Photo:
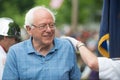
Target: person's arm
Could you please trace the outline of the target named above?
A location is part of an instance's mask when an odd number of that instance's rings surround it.
[[[99,70],[99,66],[98,66],[98,59],[97,56],[94,55],[94,53],[91,52],[89,49],[87,49],[87,47],[81,42],[71,37],[61,37],[62,38],[68,39],[73,44],[74,47],[77,50],[77,48],[78,48],[79,51],[82,59],[85,62],[86,65],[88,65],[88,67],[90,67],[92,70],[98,71]],[[76,48],[76,47],[78,47]]]
[[[112,59],[104,57],[100,57],[98,58],[99,68],[99,78],[103,80],[119,80],[120,78],[120,59],[114,59],[116,58]],[[109,73],[111,74],[108,74]]]
[[[91,52],[82,42],[78,42],[76,45],[80,53],[81,57],[85,63],[86,64],[93,70],[98,71],[99,69],[98,64],[98,60],[97,56],[93,55],[95,54]]]

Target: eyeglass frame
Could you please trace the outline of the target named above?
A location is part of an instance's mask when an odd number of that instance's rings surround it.
[[[38,28],[40,30],[45,30],[49,27],[51,29],[55,29],[55,23],[51,23],[47,24],[43,23],[44,24],[39,24],[39,26],[37,26],[33,24],[31,25],[34,26],[36,28]]]

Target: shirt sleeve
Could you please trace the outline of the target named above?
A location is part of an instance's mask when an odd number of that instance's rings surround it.
[[[4,69],[3,74],[2,80],[18,80],[18,74],[17,69],[16,58],[14,52],[14,50],[10,49],[8,52],[6,61]]]
[[[103,57],[99,57],[98,59],[99,67],[99,78],[102,79],[107,80],[105,79],[110,80],[119,80],[120,79],[120,75],[119,77],[120,73],[120,68],[119,70],[120,66],[120,60],[114,60],[107,58]]]

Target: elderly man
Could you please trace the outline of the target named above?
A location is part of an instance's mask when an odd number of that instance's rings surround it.
[[[52,12],[47,8],[40,6],[30,9],[27,13],[25,19],[25,27],[27,31],[30,36],[30,39],[24,41],[11,47],[8,53],[8,54],[4,71],[3,76],[3,80],[9,79],[12,80],[80,80],[80,70],[77,65],[75,51],[70,42],[64,39],[60,39],[55,37],[55,18]]]

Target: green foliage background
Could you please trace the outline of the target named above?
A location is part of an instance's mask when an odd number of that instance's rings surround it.
[[[71,24],[71,13],[72,9],[71,11],[72,6],[71,2],[73,1],[69,0],[64,0],[63,4],[62,5],[59,9],[53,9],[49,6],[50,2],[50,0],[0,0],[0,17],[9,17],[15,19],[17,23],[23,27],[24,23],[24,18],[25,14],[27,11],[28,10],[34,6],[43,5],[49,8],[55,13],[56,17],[57,26],[58,25],[67,24]],[[100,20],[101,14],[102,4],[102,0],[78,0],[78,23],[81,24],[85,24],[91,21],[95,22],[99,22]]]

